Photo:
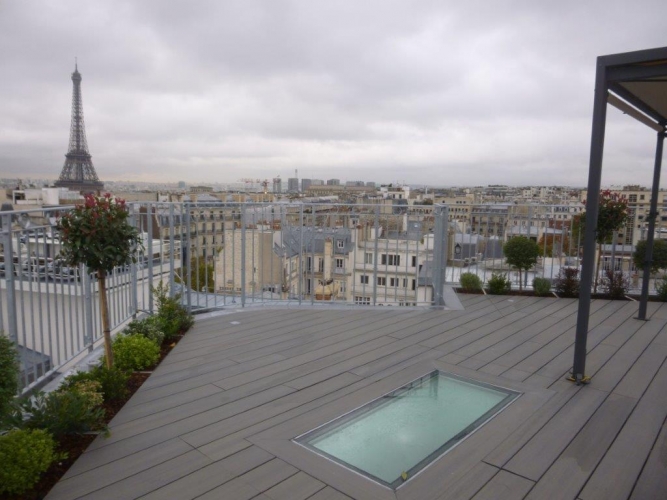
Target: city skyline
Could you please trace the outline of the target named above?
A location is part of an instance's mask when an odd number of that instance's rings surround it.
[[[131,2],[45,5],[33,1],[6,3],[0,6],[0,40],[13,49],[0,54],[0,60],[8,75],[0,84],[5,99],[0,104],[0,177],[57,178],[66,148],[70,120],[71,76],[76,55],[83,79],[88,139],[101,181],[231,183],[245,177],[288,180],[298,168],[300,178],[332,178],[444,186],[470,186],[492,184],[586,186],[596,56],[664,45],[660,14],[667,10],[661,2],[645,0],[629,7],[626,2],[565,2],[554,6],[509,2],[497,6],[474,2],[449,7],[433,1],[410,6],[405,2],[326,3],[270,2],[181,3]],[[602,184],[651,184],[655,136],[642,125],[610,107]]]

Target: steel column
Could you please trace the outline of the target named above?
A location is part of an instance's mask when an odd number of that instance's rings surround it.
[[[641,297],[638,314],[638,319],[642,320],[646,320],[650,276],[654,241],[655,223],[658,214],[657,209],[657,201],[659,193],[660,178],[664,139],[666,135],[664,131],[657,134],[657,139],[651,200],[650,207],[650,212],[648,218],[648,232],[646,242],[646,248]]]
[[[591,288],[595,264],[595,254],[597,221],[599,209],[599,193],[600,189],[606,119],[607,90],[606,67],[598,58],[597,64],[594,103],[587,198],[586,207],[586,223],[583,252],[583,260],[581,273],[579,305],[578,309],[572,377],[575,382],[579,384],[586,381],[585,369],[586,357],[586,348],[590,310]]]

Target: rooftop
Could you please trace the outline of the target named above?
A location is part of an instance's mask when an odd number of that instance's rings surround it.
[[[637,302],[595,300],[591,303],[587,374],[593,377],[590,385],[578,386],[564,380],[572,364],[577,300],[512,296],[459,295],[465,310],[453,311],[406,308],[254,308],[202,317],[112,422],[110,439],[98,438],[49,494],[49,500],[79,498],[120,498],[311,499],[419,499],[558,498],[569,499],[662,498],[667,490],[667,429],[664,422],[667,415],[667,304],[649,302],[650,321],[636,320]],[[293,438],[435,368],[523,392],[521,397],[481,429],[394,492],[291,442]]]

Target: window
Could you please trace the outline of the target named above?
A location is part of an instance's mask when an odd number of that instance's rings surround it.
[[[319,260],[319,269],[318,269],[320,273],[323,272],[324,272],[324,259],[322,258],[320,259]]]
[[[386,286],[386,277],[378,277],[377,280],[377,284],[380,286]]]
[[[336,258],[335,260],[335,264],[336,270],[343,270],[344,268],[344,259],[340,258]]]
[[[370,297],[367,297],[355,296],[354,302],[356,303],[354,304],[365,305],[369,305],[371,304],[371,300]]]
[[[312,271],[312,257],[307,257],[306,264],[306,271]]]
[[[365,254],[365,258],[364,263],[367,264],[373,264],[373,254],[368,252],[366,253]]]
[[[337,240],[337,248],[342,249],[343,249],[345,245],[345,241],[343,240]]]
[[[390,254],[382,254],[381,259],[381,263],[382,265],[386,265],[399,266],[400,264],[400,255]]]
[[[339,294],[344,294],[346,291],[346,283],[343,281],[337,281],[338,286]]]
[[[361,275],[360,278],[360,283],[363,284],[369,284],[369,276],[367,275]]]
[[[403,282],[402,284],[403,288],[407,288],[407,278],[403,278],[402,282]]]
[[[637,201],[637,196],[636,194],[633,194],[629,195],[628,201],[631,203],[636,203]]]
[[[411,281],[411,290],[413,290],[414,291],[416,287],[416,281],[417,280],[413,279]]]
[[[411,267],[416,267],[417,260],[417,256],[412,256],[411,259]]]
[[[390,286],[393,287],[398,287],[399,285],[400,279],[398,278],[390,278]]]

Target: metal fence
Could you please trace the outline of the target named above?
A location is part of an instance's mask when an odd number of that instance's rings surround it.
[[[502,246],[513,235],[527,236],[538,242],[541,254],[536,267],[524,276],[529,289],[535,276],[554,279],[562,267],[579,267],[580,242],[572,222],[573,213],[563,213],[563,207],[502,205],[482,205],[464,213],[454,206],[435,205],[310,203],[142,203],[128,203],[131,223],[139,229],[143,243],[137,263],[113,270],[108,279],[111,328],[116,329],[138,314],[155,312],[151,287],[163,281],[169,284],[171,295],[179,294],[181,303],[193,312],[256,305],[304,305],[421,306],[444,305],[443,292],[445,283],[458,284],[462,272],[474,272],[485,282],[496,272],[507,274],[518,288],[518,274],[506,266]],[[22,387],[28,389],[87,353],[101,338],[97,281],[83,267],[72,269],[59,260],[60,242],[56,221],[72,207],[47,209],[1,213],[0,324],[3,331],[20,346]],[[636,275],[631,262],[631,246],[610,246],[604,250],[603,267],[622,270],[630,276]],[[561,211],[557,220],[548,215]]]

